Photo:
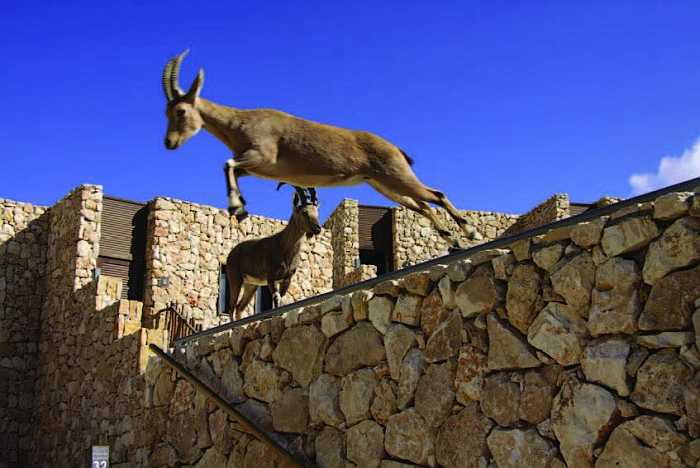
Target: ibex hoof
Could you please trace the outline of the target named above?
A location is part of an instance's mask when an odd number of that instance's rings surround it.
[[[480,241],[478,240],[483,240],[483,236],[477,231],[475,227],[467,224],[466,223],[463,227],[463,228],[468,238],[468,239],[473,240]]]
[[[236,218],[239,223],[241,222],[249,216],[249,214],[246,210],[241,208],[238,211],[235,215]]]

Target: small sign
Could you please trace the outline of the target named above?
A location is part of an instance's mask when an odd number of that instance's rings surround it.
[[[92,446],[91,451],[91,461],[90,468],[109,468],[109,446]]]

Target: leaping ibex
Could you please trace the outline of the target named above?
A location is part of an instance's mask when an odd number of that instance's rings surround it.
[[[227,258],[226,271],[230,289],[228,311],[233,319],[239,319],[241,314],[252,298],[258,286],[267,285],[272,295],[274,309],[279,307],[281,299],[286,294],[292,278],[296,271],[304,236],[310,237],[320,233],[322,229],[318,214],[318,200],[312,190],[309,194],[298,188],[293,199],[293,213],[286,227],[281,231],[269,237],[241,242],[233,248]],[[238,300],[241,289],[243,289],[243,296]]]
[[[168,149],[175,150],[203,128],[220,140],[236,155],[225,163],[230,212],[240,220],[247,215],[237,182],[238,177],[250,174],[300,187],[312,187],[353,185],[365,182],[390,199],[428,218],[453,249],[460,246],[430,207],[430,203],[443,207],[471,239],[481,237],[442,192],[424,185],[418,179],[411,168],[412,160],[401,149],[375,134],[363,131],[355,131],[305,120],[277,110],[265,109],[244,110],[220,105],[200,97],[205,74],[201,68],[189,90],[185,92],[180,88],[178,77],[180,66],[188,50],[167,62],[162,77],[163,88],[168,101],[166,112],[168,123],[165,145]]]

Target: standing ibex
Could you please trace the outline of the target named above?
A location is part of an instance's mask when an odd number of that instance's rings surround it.
[[[281,299],[286,293],[297,267],[304,236],[309,237],[320,233],[322,229],[319,221],[318,210],[318,201],[313,191],[308,195],[301,189],[297,189],[293,199],[293,213],[286,227],[281,231],[269,237],[241,242],[234,247],[227,257],[226,272],[230,289],[228,311],[232,318],[239,319],[241,313],[249,303],[255,293],[257,286],[267,285],[272,295],[274,309],[279,307]],[[240,301],[237,300],[242,286],[243,294]]]
[[[204,73],[201,68],[187,93],[180,88],[178,78],[180,66],[188,50],[166,63],[161,82],[168,100],[166,114],[169,122],[164,146],[172,150],[181,146],[203,127],[226,145],[236,155],[225,164],[229,201],[229,212],[236,215],[239,220],[247,215],[237,182],[238,177],[250,174],[302,187],[354,185],[365,182],[390,199],[428,218],[451,247],[458,248],[459,244],[432,211],[429,202],[443,207],[470,238],[480,238],[480,234],[466,220],[442,192],[425,186],[418,180],[411,167],[412,161],[401,149],[378,136],[368,132],[344,129],[302,119],[283,112],[269,109],[242,110],[217,104],[199,97],[204,82]]]

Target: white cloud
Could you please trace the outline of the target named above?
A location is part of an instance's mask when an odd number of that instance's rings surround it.
[[[629,177],[629,182],[635,195],[655,190],[670,185],[700,176],[700,138],[695,143],[692,148],[686,150],[679,156],[664,156],[661,160],[658,170],[656,174],[649,173],[635,174]]]

